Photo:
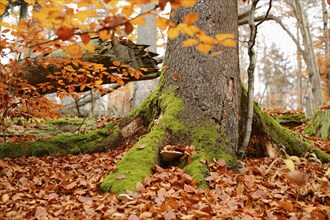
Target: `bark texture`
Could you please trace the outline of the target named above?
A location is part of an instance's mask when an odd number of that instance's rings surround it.
[[[242,118],[240,118],[240,110],[241,88],[239,72],[238,48],[219,47],[214,49],[214,51],[222,50],[224,55],[213,57],[200,53],[194,48],[184,48],[178,49],[187,36],[180,36],[180,37],[168,43],[165,59],[166,73],[166,82],[165,86],[175,91],[178,97],[182,99],[186,107],[180,117],[183,121],[197,125],[206,121],[205,119],[210,120],[224,131],[225,140],[231,153],[235,152],[239,142],[239,129]],[[197,1],[197,5],[192,9],[183,8],[176,11],[172,21],[177,24],[183,22],[182,19],[188,12],[198,12],[200,16],[197,25],[209,35],[213,36],[219,33],[230,33],[235,35],[238,40],[237,11],[236,1],[226,1],[210,0],[208,1]],[[172,74],[177,74],[179,79],[177,81]]]

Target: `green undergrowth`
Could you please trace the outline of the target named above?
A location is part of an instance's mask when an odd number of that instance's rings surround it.
[[[51,138],[23,143],[19,144],[5,143],[0,143],[0,158],[9,157],[13,158],[17,157],[26,156],[33,156],[56,155],[76,154],[83,153],[90,153],[102,151],[113,148],[117,147],[121,142],[121,135],[118,126],[113,124],[109,124],[103,128],[92,131],[86,134],[81,135],[67,134],[63,134],[57,135]]]

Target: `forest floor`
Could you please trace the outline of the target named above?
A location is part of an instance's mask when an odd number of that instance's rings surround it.
[[[211,173],[206,178],[210,186],[207,190],[199,189],[189,175],[183,169],[176,167],[164,168],[154,165],[154,173],[136,185],[137,192],[126,192],[131,200],[127,201],[119,201],[116,194],[106,193],[99,193],[99,185],[108,173],[116,170],[116,164],[131,146],[127,144],[115,150],[101,153],[72,155],[53,157],[49,156],[38,158],[32,157],[0,160],[0,219],[157,219],[260,219],[330,219],[330,164],[320,164],[315,160],[293,157],[288,160],[267,158],[246,159],[241,162],[245,169],[235,169],[228,167],[222,159],[215,161],[203,161],[209,166]],[[311,137],[317,146],[330,153],[330,141]],[[303,125],[295,128],[296,131],[302,131]],[[117,178],[125,178],[125,175]]]

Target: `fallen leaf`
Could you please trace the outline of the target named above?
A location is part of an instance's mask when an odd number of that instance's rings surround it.
[[[121,180],[121,179],[125,179],[127,177],[123,174],[119,174],[116,178],[116,179]]]
[[[280,201],[279,203],[279,207],[285,209],[287,211],[292,211],[294,207],[293,206],[291,202],[289,201]]]

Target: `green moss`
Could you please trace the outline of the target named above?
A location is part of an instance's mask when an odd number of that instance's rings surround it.
[[[84,122],[84,118],[67,118],[65,119],[57,119],[46,121],[45,122],[46,124],[59,125],[80,125]]]
[[[88,133],[83,135],[63,134],[55,136],[46,140],[29,141],[25,144],[16,144],[4,143],[0,144],[0,158],[9,157],[13,158],[17,157],[26,156],[34,156],[55,155],[59,155],[85,153],[89,153],[102,151],[118,146],[121,142],[121,138],[119,129],[117,125],[108,124],[106,127],[92,131]]]
[[[135,186],[137,182],[142,182],[145,177],[152,173],[152,169],[153,165],[157,163],[159,159],[158,157],[159,151],[159,144],[163,141],[165,134],[163,130],[156,129],[149,133],[142,139],[131,149],[127,152],[117,166],[117,171],[107,176],[102,183],[100,187],[101,191],[110,191],[118,193],[124,193],[128,190],[136,191]],[[126,178],[118,180],[117,176],[124,173],[125,177]],[[139,150],[138,147],[144,144],[144,148]]]
[[[290,155],[294,155],[301,156],[311,148],[312,144],[309,140],[305,140],[302,136],[288,129],[283,127],[270,116],[265,113],[255,104],[254,109],[255,112],[258,117],[258,123],[257,127],[262,131],[266,133],[271,140],[279,146],[285,147],[286,152]]]
[[[153,117],[146,120],[153,124],[152,128],[149,133],[133,146],[134,147],[127,152],[117,166],[117,171],[108,175],[101,184],[100,189],[102,192],[109,191],[120,193],[124,193],[128,190],[136,191],[135,186],[137,182],[142,182],[145,177],[152,172],[152,167],[159,162],[159,148],[165,140],[166,132],[170,130],[175,133],[179,133],[186,129],[183,123],[179,121],[177,116],[184,108],[182,100],[175,97],[173,92],[169,91],[164,91],[160,93],[159,86],[137,109],[128,117],[143,117],[141,118],[149,117]],[[163,111],[155,123],[153,123],[154,119],[159,115],[159,108]],[[118,180],[117,175],[124,174],[126,178]],[[144,144],[144,148],[139,150],[138,147]]]
[[[330,160],[330,155],[327,153],[317,148],[315,148],[314,151],[316,155],[321,161],[321,162],[326,163],[328,163]]]
[[[306,116],[303,114],[281,114],[283,115],[278,115],[272,116],[277,122],[283,125],[299,125],[306,122]]]
[[[304,131],[307,134],[318,137],[325,138],[329,140],[330,140],[330,109],[326,109],[324,110],[320,110],[316,111],[311,119],[307,125]]]
[[[193,180],[197,181],[198,186],[203,189],[207,188],[208,187],[208,183],[205,180],[206,177],[209,176],[209,170],[207,166],[200,161],[205,160],[205,158],[207,158],[205,154],[201,153],[194,155],[191,157],[192,161],[190,164],[185,167],[186,173],[187,173],[191,176]]]

